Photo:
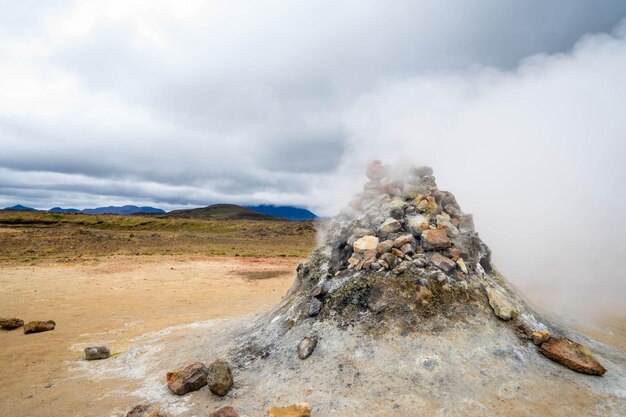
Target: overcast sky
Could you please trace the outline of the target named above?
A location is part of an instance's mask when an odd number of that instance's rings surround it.
[[[146,204],[168,209],[221,202],[293,204],[307,207],[324,216],[336,213],[365,182],[364,165],[370,159],[403,160],[433,166],[440,187],[454,192],[464,211],[474,213],[480,235],[494,250],[496,263],[517,285],[549,292],[551,307],[569,311],[611,306],[624,310],[626,255],[626,22],[625,0],[554,0],[400,1],[338,0],[300,1],[54,1],[0,0],[0,207],[20,203],[38,208]]]

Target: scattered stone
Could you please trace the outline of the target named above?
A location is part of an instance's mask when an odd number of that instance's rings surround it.
[[[517,316],[517,312],[514,304],[512,300],[501,292],[490,287],[486,287],[486,291],[489,303],[495,314],[500,318],[507,321],[512,319]]]
[[[396,219],[392,218],[388,218],[379,226],[379,230],[381,233],[388,234],[396,232],[402,229],[402,224]]]
[[[162,413],[160,411],[160,407],[155,405],[147,404],[141,404],[136,406],[127,413],[125,417],[167,417]]]
[[[593,357],[591,352],[583,346],[566,338],[559,338],[557,339],[551,339],[541,344],[539,350],[542,354],[550,359],[563,365],[575,371],[586,374],[602,376],[607,370]]]
[[[452,242],[449,238],[445,229],[430,229],[422,232],[421,237],[421,243],[425,250],[434,250],[445,249],[451,246]]]
[[[308,313],[309,317],[314,317],[318,315],[320,311],[322,306],[322,302],[317,298],[312,298],[309,306],[309,310]]]
[[[229,406],[225,406],[220,408],[214,412],[209,415],[209,417],[239,417],[238,413],[237,413],[233,407]]]
[[[106,359],[110,357],[110,349],[105,346],[91,346],[93,347],[88,347],[84,349],[85,359],[88,360],[97,360]]]
[[[300,403],[284,407],[270,407],[268,410],[268,417],[311,417],[311,406],[306,403]]]
[[[196,362],[183,368],[168,372],[166,376],[167,380],[167,386],[174,394],[181,395],[198,390],[207,384],[207,374],[208,370],[206,366],[200,362]]]
[[[379,238],[375,236],[365,236],[360,238],[354,243],[353,247],[355,252],[359,252],[362,253],[368,251],[376,251],[377,247],[379,243]]]
[[[49,331],[54,330],[56,325],[55,321],[50,320],[48,321],[33,321],[28,323],[24,325],[24,334],[28,334]]]
[[[393,199],[388,205],[388,210],[389,216],[396,219],[400,219],[403,217],[408,204],[401,199]]]
[[[404,252],[399,249],[395,248],[392,248],[391,253],[397,257],[399,258],[403,258],[404,256]]]
[[[461,271],[465,274],[469,273],[468,272],[467,268],[463,259],[464,258],[458,258],[456,261],[456,263]]]
[[[532,334],[532,340],[535,345],[540,345],[545,342],[549,340],[551,336],[549,332],[547,331],[534,331]]]
[[[20,319],[16,318],[0,318],[0,327],[7,330],[12,330],[23,326],[24,325],[24,321]]]
[[[437,252],[427,254],[427,258],[432,264],[445,272],[450,272],[456,268],[455,262]]]
[[[214,394],[221,396],[225,396],[232,387],[233,385],[233,379],[231,370],[229,364],[225,361],[221,360],[217,360],[209,365],[207,373],[207,382],[209,390]]]
[[[302,339],[298,345],[297,349],[299,358],[304,360],[310,356],[314,350],[316,346],[317,342],[317,338],[313,336],[311,337],[306,336]]]

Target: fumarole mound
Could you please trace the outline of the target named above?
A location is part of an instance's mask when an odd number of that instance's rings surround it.
[[[329,223],[317,248],[298,266],[292,287],[281,303],[270,312],[228,323],[209,323],[196,329],[193,337],[177,337],[177,346],[158,347],[141,365],[153,370],[155,386],[162,387],[162,372],[186,360],[208,361],[222,357],[231,364],[234,385],[218,402],[198,391],[191,405],[168,393],[155,398],[174,415],[201,415],[203,411],[227,403],[244,416],[262,416],[269,407],[308,402],[313,416],[626,416],[626,358],[623,352],[553,324],[530,308],[491,263],[491,252],[476,233],[471,215],[464,213],[452,194],[438,189],[431,168],[417,166],[398,172],[376,160],[367,167],[368,182],[345,210]],[[156,392],[148,382],[144,392]]]

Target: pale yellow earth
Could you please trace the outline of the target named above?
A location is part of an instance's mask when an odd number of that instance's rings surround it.
[[[91,345],[108,345],[114,353],[124,351],[136,336],[171,326],[216,318],[228,318],[268,309],[277,304],[288,289],[299,260],[292,258],[241,258],[170,256],[104,257],[95,262],[63,264],[45,263],[32,266],[0,266],[0,315],[18,317],[26,322],[34,320],[54,320],[57,325],[55,330],[43,333],[24,335],[22,329],[0,332],[0,417],[37,417],[95,415],[111,415],[103,410],[128,409],[138,400],[129,394],[133,391],[133,381],[92,381],[74,377],[70,370],[71,364],[82,359],[84,348]],[[119,397],[98,398],[105,389],[109,391],[115,388],[120,390]],[[97,398],[99,411],[91,408]]]

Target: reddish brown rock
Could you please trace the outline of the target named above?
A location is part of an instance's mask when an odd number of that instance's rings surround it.
[[[593,356],[591,352],[583,346],[566,338],[559,338],[557,339],[551,339],[541,344],[539,351],[545,356],[552,360],[561,364],[575,371],[587,374],[601,376],[607,371]]]
[[[24,325],[24,321],[20,319],[16,318],[0,318],[0,327],[7,330],[12,330],[20,327]]]
[[[415,237],[411,234],[405,234],[400,236],[393,241],[393,246],[396,248],[400,248],[406,244],[414,244],[415,242]]]
[[[183,368],[168,372],[166,376],[168,388],[174,393],[178,395],[182,395],[192,391],[195,391],[207,385],[207,375],[208,371],[205,365],[199,362],[196,362]]]
[[[430,230],[423,231],[421,235],[421,243],[425,250],[434,250],[445,249],[451,246],[451,241],[449,238],[445,229],[428,229]]]
[[[220,408],[214,412],[209,415],[209,417],[236,417],[240,416],[238,414],[233,407],[229,406],[225,406]]]
[[[164,413],[160,412],[160,408],[157,406],[149,404],[141,404],[136,406],[127,413],[125,417],[167,417]]]
[[[311,406],[306,403],[300,403],[284,407],[270,407],[268,410],[268,417],[311,417]]]
[[[36,333],[54,330],[56,325],[55,321],[50,320],[48,321],[33,321],[28,323],[24,325],[24,334]]]

